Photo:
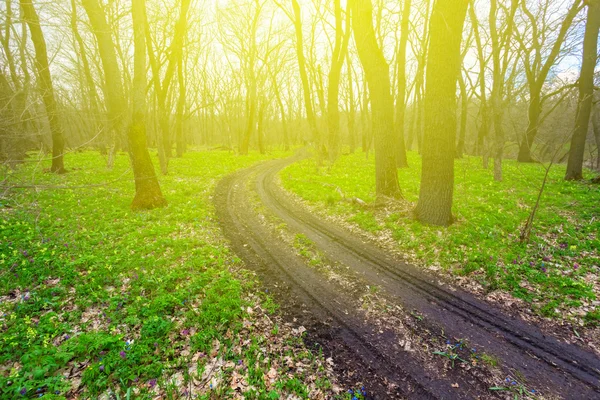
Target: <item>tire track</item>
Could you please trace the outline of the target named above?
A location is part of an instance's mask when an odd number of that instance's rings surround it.
[[[395,259],[377,247],[367,244],[340,228],[325,223],[293,202],[275,183],[276,174],[298,158],[265,163],[229,177],[219,183],[215,195],[217,214],[226,235],[231,241],[234,251],[266,281],[286,283],[299,303],[305,304],[309,312],[296,310],[292,313],[302,318],[309,314],[314,321],[321,321],[319,341],[342,354],[340,358],[358,356],[367,367],[361,374],[376,387],[378,398],[406,397],[413,398],[477,398],[492,396],[484,382],[476,382],[463,376],[452,376],[452,382],[460,381],[461,391],[450,389],[449,377],[435,377],[398,345],[398,337],[392,332],[377,333],[355,309],[353,303],[285,247],[273,242],[269,229],[263,226],[249,205],[247,182],[252,182],[259,197],[268,210],[285,222],[289,228],[305,235],[329,258],[350,267],[367,281],[382,287],[407,309],[421,312],[429,322],[443,327],[444,332],[458,338],[466,338],[472,343],[501,358],[507,367],[521,371],[529,381],[548,393],[560,393],[563,398],[600,399],[600,359],[578,348],[545,336],[536,328],[516,318],[505,315],[468,294],[436,282],[415,268]],[[396,388],[390,391],[391,383],[397,384]],[[332,321],[323,327],[322,321]]]
[[[245,184],[255,169],[240,172],[221,181],[217,186],[214,198],[218,218],[237,255],[241,257],[248,266],[258,272],[263,281],[272,282],[271,287],[276,287],[282,283],[289,285],[290,291],[307,309],[294,308],[291,315],[307,326],[318,331],[316,337],[311,339],[320,343],[335,359],[350,368],[354,368],[375,398],[386,399],[399,398],[422,399],[465,399],[478,398],[477,393],[487,390],[487,386],[468,381],[463,377],[452,377],[452,381],[435,376],[398,345],[399,338],[391,331],[379,332],[356,311],[355,306],[321,276],[285,247],[275,244],[267,228],[263,226],[248,204],[248,195]],[[465,390],[457,391],[451,388],[451,383],[459,382]],[[288,292],[278,287],[281,296],[292,302]]]

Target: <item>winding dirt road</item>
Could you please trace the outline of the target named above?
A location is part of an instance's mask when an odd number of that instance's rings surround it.
[[[544,398],[585,399],[600,399],[600,358],[594,353],[545,335],[537,327],[505,313],[461,290],[438,280],[341,228],[316,217],[294,202],[276,183],[276,175],[283,168],[299,158],[293,158],[268,162],[227,177],[218,184],[214,198],[218,218],[237,255],[260,276],[265,287],[272,292],[290,318],[307,328],[307,340],[331,357],[343,381],[350,385],[362,381],[371,398],[449,399],[502,398],[508,396],[505,392],[489,390],[491,383],[498,379],[485,370],[466,368],[443,368],[442,357],[431,356],[432,351],[417,351],[406,347],[406,337],[418,337],[421,347],[428,349],[449,338],[462,341],[498,358],[504,371],[519,377]],[[360,306],[356,293],[326,277],[302,258],[265,221],[265,217],[283,221],[291,233],[304,235],[340,270],[370,286],[381,288],[384,295],[403,310],[403,329],[377,324]],[[260,211],[252,205],[252,199],[260,200]]]

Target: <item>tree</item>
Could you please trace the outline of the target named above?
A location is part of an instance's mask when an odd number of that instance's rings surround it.
[[[375,148],[376,178],[376,193],[378,197],[383,196],[398,198],[402,196],[398,181],[396,165],[396,141],[393,119],[393,99],[390,92],[391,88],[389,74],[389,67],[377,40],[372,19],[372,5],[371,0],[351,0],[352,8],[352,26],[356,45],[361,63],[364,69],[366,81],[368,85],[371,103],[372,125]]]
[[[152,78],[158,105],[158,121],[161,134],[161,138],[158,143],[159,160],[162,173],[167,175],[168,171],[168,160],[172,154],[172,148],[170,134],[170,111],[167,104],[167,97],[176,71],[183,55],[183,47],[187,31],[188,21],[188,12],[191,0],[181,0],[181,4],[179,18],[175,26],[173,37],[169,47],[167,58],[167,67],[163,78],[161,82],[160,63],[153,49],[152,38],[150,32],[150,26],[146,17],[146,41],[152,72]],[[180,86],[180,90],[185,89]]]
[[[334,163],[338,157],[340,142],[339,92],[339,87],[341,71],[347,50],[350,34],[350,14],[348,8],[346,11],[346,33],[342,27],[342,9],[340,4],[340,0],[334,0],[335,28],[335,46],[332,57],[327,96],[327,116],[329,135],[329,155],[330,163]]]
[[[579,99],[574,132],[572,137],[565,179],[568,180],[580,180],[584,178],[582,173],[585,142],[587,136],[593,98],[594,84],[594,70],[597,64],[598,44],[598,36],[600,28],[600,0],[590,0],[586,2],[588,7],[587,14],[587,18],[584,37],[582,63],[579,81]]]
[[[145,41],[146,33],[145,15],[146,11],[145,0],[132,0],[132,11],[134,38],[134,74],[132,96],[132,106],[133,110],[131,123],[128,133],[129,152],[134,174],[136,191],[134,199],[131,205],[132,209],[151,209],[163,206],[167,204],[162,194],[146,143],[146,124],[145,120],[146,108],[146,45]]]
[[[42,93],[42,98],[46,111],[52,137],[52,157],[51,172],[61,174],[66,172],[64,165],[64,153],[65,141],[63,128],[59,119],[57,105],[52,78],[49,67],[46,41],[41,28],[39,17],[35,9],[31,0],[20,0],[20,4],[31,34],[31,39],[34,45],[35,51],[35,63],[38,74],[39,86]]]
[[[509,59],[511,38],[513,33],[514,19],[519,2],[518,0],[511,0],[511,5],[510,9],[505,11],[505,19],[500,30],[497,25],[499,7],[497,0],[491,0],[490,5],[489,19],[492,44],[492,53],[493,79],[491,96],[490,97],[495,138],[494,165],[494,180],[498,181],[502,181],[502,163],[505,141],[505,134],[503,124],[505,87],[507,71],[509,67]]]
[[[529,98],[528,115],[529,121],[525,136],[521,142],[518,157],[518,162],[533,162],[534,160],[531,154],[531,148],[538,133],[540,116],[542,111],[542,90],[551,69],[555,64],[560,54],[562,46],[574,19],[581,9],[583,0],[574,0],[562,23],[558,34],[545,61],[543,59],[547,44],[542,41],[549,36],[546,32],[541,32],[538,28],[539,21],[527,7],[527,2],[521,2],[521,7],[529,22],[531,29],[531,45],[526,44],[522,35],[516,34],[523,51],[523,59],[529,92]],[[547,7],[542,4],[543,8]]]
[[[408,162],[406,152],[404,125],[405,125],[406,99],[406,53],[409,34],[409,23],[411,8],[411,0],[405,0],[402,11],[401,28],[401,35],[398,47],[397,58],[397,80],[398,90],[396,104],[396,118],[395,123],[397,139],[397,152],[396,156],[397,166],[401,168],[408,168]]]
[[[430,24],[430,39],[426,77],[425,108],[425,127],[422,156],[422,175],[419,199],[415,212],[416,218],[424,223],[445,226],[453,223],[452,208],[454,182],[454,167],[456,132],[456,112],[457,106],[456,91],[458,78],[461,71],[461,51],[462,33],[467,11],[468,1],[439,0],[434,4]]]
[[[124,129],[126,102],[123,90],[122,75],[120,70],[114,41],[109,24],[107,22],[105,13],[98,0],[82,0],[82,4],[89,18],[93,33],[96,39],[104,74],[106,93],[106,103],[108,112],[110,136],[108,168],[112,168],[114,161],[114,157],[116,150],[116,138],[121,135]]]

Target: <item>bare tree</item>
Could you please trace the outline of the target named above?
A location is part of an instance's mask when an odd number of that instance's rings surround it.
[[[542,110],[542,90],[551,69],[555,64],[560,54],[562,46],[576,16],[582,8],[583,0],[574,0],[560,26],[559,31],[547,56],[544,61],[545,49],[548,44],[541,40],[549,38],[548,32],[540,32],[539,26],[540,20],[530,11],[526,1],[521,2],[521,8],[528,21],[531,32],[530,37],[531,43],[526,43],[523,33],[517,32],[517,37],[522,48],[523,60],[529,91],[528,126],[520,146],[518,158],[518,162],[532,162],[531,148],[539,130],[539,121]],[[548,0],[539,4],[544,10],[548,5]]]
[[[40,20],[31,0],[20,0],[20,4],[23,11],[24,18],[28,24],[35,50],[35,63],[38,74],[39,84],[50,127],[52,138],[52,157],[51,172],[61,174],[65,172],[64,163],[64,151],[65,143],[63,127],[59,119],[57,103],[52,78],[49,67],[46,41],[40,25]]]

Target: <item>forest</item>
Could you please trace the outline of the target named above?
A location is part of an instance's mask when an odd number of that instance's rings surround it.
[[[600,0],[2,0],[0,8],[0,398],[109,399],[598,399],[600,388]]]

